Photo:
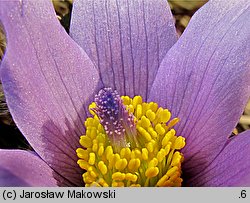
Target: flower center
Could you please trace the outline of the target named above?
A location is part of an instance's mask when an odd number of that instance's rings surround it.
[[[181,164],[185,158],[179,150],[185,146],[185,138],[176,135],[176,131],[172,127],[180,120],[176,118],[171,119],[171,114],[168,109],[164,109],[153,102],[147,103],[142,101],[142,97],[138,96],[131,98],[127,96],[120,97],[117,92],[109,88],[105,88],[96,95],[95,101],[89,107],[90,112],[93,116],[86,119],[85,123],[86,129],[86,134],[80,137],[80,143],[83,148],[78,148],[76,152],[79,159],[77,162],[82,169],[86,170],[82,176],[86,186],[113,186],[111,187],[124,186],[181,186],[182,181],[181,174]]]

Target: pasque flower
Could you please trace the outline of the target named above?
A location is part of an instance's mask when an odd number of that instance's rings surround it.
[[[0,150],[0,186],[81,186],[85,185],[107,186],[250,186],[250,132],[246,131],[236,136],[230,136],[242,112],[250,94],[250,12],[248,0],[240,0],[210,1],[195,14],[182,36],[178,40],[175,30],[172,15],[165,0],[107,0],[93,0],[75,1],[69,37],[57,20],[50,1],[0,1],[0,19],[4,26],[7,37],[7,49],[1,65],[1,79],[10,111],[17,125],[36,152],[17,150]]]

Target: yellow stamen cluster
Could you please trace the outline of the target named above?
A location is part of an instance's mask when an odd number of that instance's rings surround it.
[[[135,96],[133,99],[127,96],[121,97],[126,108],[129,113],[133,114],[136,128],[136,135],[126,135],[128,138],[133,137],[133,139],[127,140],[128,145],[117,150],[112,145],[98,117],[92,109],[95,107],[95,103],[90,104],[90,111],[93,116],[88,118],[85,122],[86,130],[86,134],[80,137],[80,143],[83,148],[78,148],[76,151],[79,158],[78,163],[80,167],[87,171],[82,175],[86,186],[110,186],[114,187],[127,186],[181,186],[182,181],[181,174],[181,164],[184,158],[182,154],[178,151],[185,146],[185,138],[176,135],[176,131],[172,127],[178,122],[178,118],[171,119],[171,114],[168,110],[158,106],[158,104],[153,102],[147,103],[143,102],[141,96]]]

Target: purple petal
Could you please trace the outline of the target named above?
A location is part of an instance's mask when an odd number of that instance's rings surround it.
[[[178,41],[168,53],[166,57],[163,61],[157,75],[150,94],[150,100],[156,101],[162,106],[169,108],[174,116],[178,116],[181,120],[177,128],[177,133],[187,138],[186,141],[186,146],[183,151],[185,158],[184,171],[191,177],[200,171],[209,164],[220,151],[224,145],[236,124],[250,95],[250,42],[249,44],[250,36],[250,1],[212,1],[208,3],[194,16],[182,37]]]
[[[0,150],[0,187],[7,186],[36,186],[34,187],[43,186],[57,186],[57,182],[54,178],[54,171],[40,158],[36,155],[30,152],[21,150]]]
[[[17,125],[35,150],[54,170],[62,176],[67,178],[72,185],[78,185],[82,183],[81,171],[76,163],[77,158],[75,151],[78,146],[79,137],[84,131],[84,122],[87,110],[85,106],[92,98],[98,82],[98,72],[83,50],[69,37],[56,18],[51,1],[24,1],[5,1],[0,3],[0,18],[4,24],[7,35],[7,51],[1,66],[1,77],[8,104],[12,115]]]
[[[187,185],[190,186],[246,186],[250,187],[250,156],[249,158],[250,150],[250,130],[242,133],[234,137],[225,147],[210,165],[203,171],[192,178],[187,180]]]
[[[96,1],[90,0],[79,0],[74,3],[72,17],[71,29],[70,31],[73,38],[86,52],[99,68],[102,80],[105,86],[118,90],[119,94],[133,96],[138,94],[143,96],[146,99],[148,95],[148,91],[151,87],[160,63],[167,52],[177,39],[177,35],[175,29],[172,15],[166,0],[157,0],[153,1],[139,0],[128,1],[122,0],[100,0]]]

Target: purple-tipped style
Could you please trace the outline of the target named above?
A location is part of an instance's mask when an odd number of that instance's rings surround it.
[[[118,0],[79,0],[74,2],[69,37],[56,18],[51,1],[0,1],[0,19],[7,34],[7,48],[0,69],[1,79],[10,111],[18,127],[36,152],[17,150],[0,150],[0,186],[83,186],[82,170],[77,163],[76,149],[80,147],[79,139],[85,132],[84,122],[89,115],[88,110],[89,104],[94,101],[95,96],[102,88],[111,88],[117,90],[118,94],[131,96],[141,95],[145,101],[153,101],[172,112],[172,116],[181,119],[176,128],[177,134],[186,138],[186,145],[182,151],[184,158],[182,170],[183,186],[250,186],[250,131],[246,131],[236,136],[229,138],[250,96],[250,2],[246,0],[233,1],[235,0],[210,1],[195,14],[182,36],[178,40],[174,25],[173,18],[166,0]]]

